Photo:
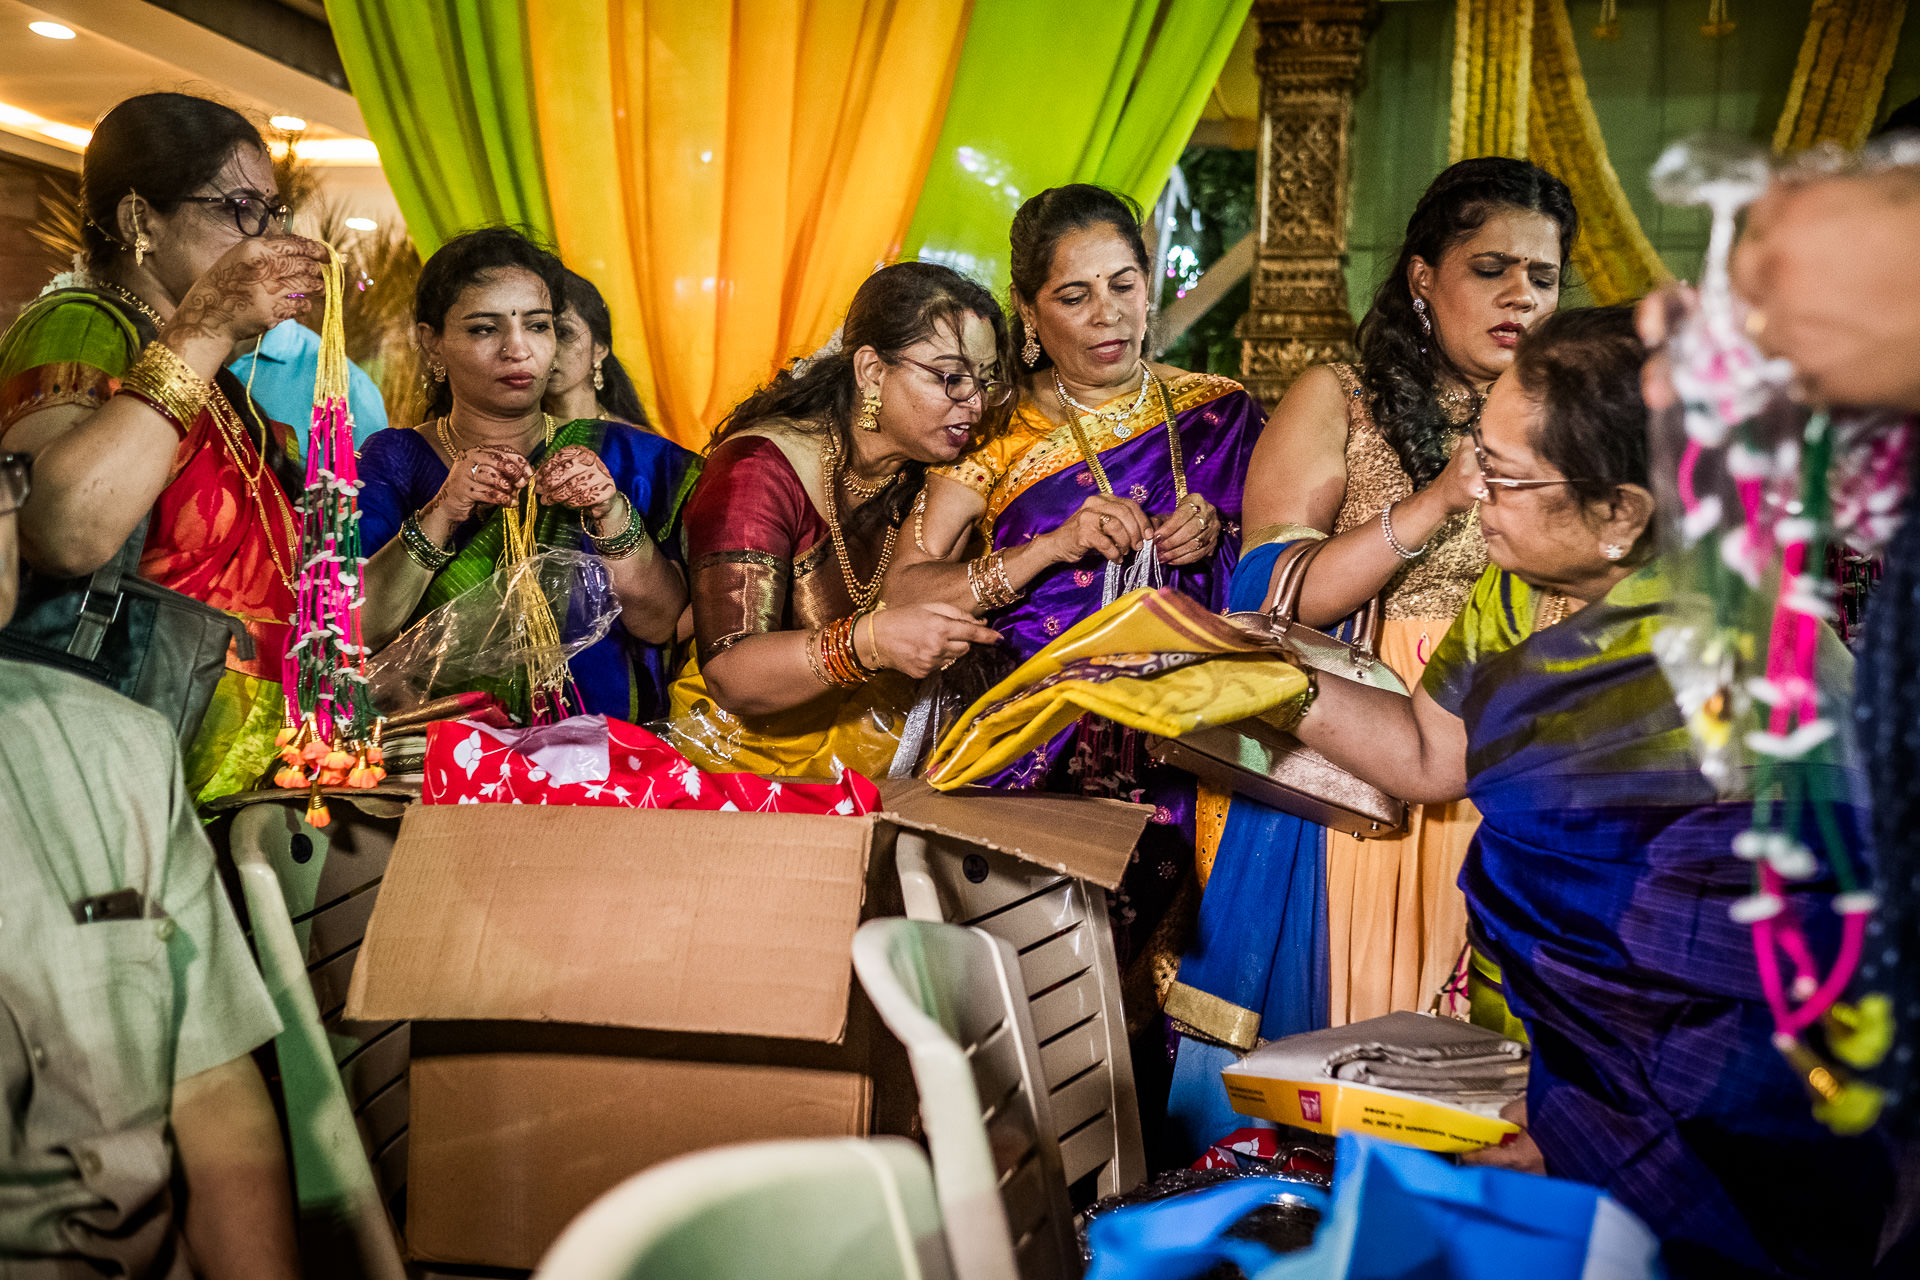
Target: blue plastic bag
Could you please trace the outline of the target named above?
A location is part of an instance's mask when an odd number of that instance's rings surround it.
[[[1665,1274],[1659,1262],[1659,1241],[1637,1217],[1597,1187],[1509,1170],[1458,1167],[1429,1152],[1349,1133],[1338,1141],[1332,1212],[1322,1221],[1311,1249],[1282,1257],[1255,1273],[1256,1280],[1657,1280]]]
[[[1093,1218],[1087,1227],[1087,1242],[1093,1258],[1083,1280],[1189,1280],[1221,1262],[1230,1262],[1252,1276],[1280,1254],[1256,1241],[1226,1236],[1226,1232],[1255,1209],[1289,1196],[1305,1200],[1325,1216],[1328,1206],[1326,1194],[1317,1187],[1282,1177],[1252,1176],[1231,1179],[1218,1185],[1120,1209]]]

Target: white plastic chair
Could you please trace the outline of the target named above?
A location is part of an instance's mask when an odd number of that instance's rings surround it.
[[[1146,1179],[1146,1164],[1116,959],[1103,889],[1097,885],[990,850],[904,829],[896,839],[895,860],[906,917],[978,927],[1010,944],[1018,957],[1067,1185],[1092,1177],[1095,1198],[1132,1190]]]
[[[600,1197],[569,1225],[542,1259],[535,1280],[953,1280],[926,1156],[909,1140],[884,1137],[873,1139],[821,1139],[733,1145],[674,1159],[628,1179]]]
[[[1080,1274],[1079,1252],[1018,962],[1007,943],[977,929],[891,917],[867,922],[854,935],[855,972],[885,1023],[908,1048],[955,1273],[962,1280],[1072,1280]]]
[[[314,985],[346,932],[355,946],[343,954],[348,970],[374,894],[368,883],[353,884],[358,902],[315,900],[343,893],[339,882],[371,876],[375,885],[384,866],[384,849],[354,867],[341,857],[328,875],[329,837],[303,822],[295,803],[260,802],[237,812],[228,836],[262,973],[284,1028],[274,1042],[289,1128],[303,1249],[310,1273],[401,1280],[406,1276],[385,1196],[375,1176],[370,1149],[390,1137],[396,1081],[366,1082],[367,1060],[353,1056],[364,1043],[339,1028],[328,1031]],[[403,1033],[398,1042],[397,1120],[404,1143],[406,1041]],[[345,804],[334,805],[335,823],[353,825],[356,817]],[[350,1082],[356,1094],[370,1091],[369,1099],[349,1098]]]

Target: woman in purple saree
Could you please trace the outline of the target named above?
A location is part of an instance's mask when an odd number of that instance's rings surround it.
[[[948,467],[932,473],[902,540],[886,594],[889,602],[945,601],[982,615],[1002,636],[1013,660],[1023,660],[1129,588],[1160,584],[1223,611],[1238,550],[1241,487],[1265,414],[1232,380],[1148,364],[1142,355],[1152,278],[1134,206],[1100,187],[1076,185],[1046,190],[1023,205],[1010,228],[1015,333],[1026,373],[1009,431]],[[1192,776],[1150,762],[1137,732],[1085,717],[996,779],[994,786],[1125,798],[1155,805],[1154,818],[1111,905],[1131,1027],[1139,1032],[1158,1013],[1150,956],[1166,949],[1148,942],[1194,866],[1196,788]],[[1164,1040],[1136,1056],[1146,1116],[1170,1069]]]

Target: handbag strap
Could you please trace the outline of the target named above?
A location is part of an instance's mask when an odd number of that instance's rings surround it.
[[[1272,597],[1264,608],[1276,633],[1284,633],[1287,627],[1298,624],[1298,605],[1311,564],[1331,539],[1302,540],[1285,553],[1286,557],[1275,575]],[[1377,658],[1383,613],[1382,596],[1376,593],[1357,612],[1354,638],[1350,643],[1369,658]]]

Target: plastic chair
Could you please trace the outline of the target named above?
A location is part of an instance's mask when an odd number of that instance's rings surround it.
[[[895,861],[907,917],[918,920],[943,921],[980,928],[1008,942],[1017,954],[1039,1047],[1065,1182],[1071,1187],[1094,1175],[1093,1199],[1131,1190],[1146,1179],[1146,1165],[1116,960],[1104,893],[1098,886],[1000,853],[903,829],[896,838]]]
[[[369,1058],[366,1040],[337,1018],[339,1006],[391,842],[391,822],[370,821],[343,804],[334,805],[335,822],[326,834],[304,823],[294,803],[261,802],[240,809],[228,836],[263,976],[284,1027],[274,1044],[286,1106],[303,1251],[311,1274],[361,1275],[373,1280],[401,1280],[405,1274],[388,1205],[396,1205],[404,1185],[407,1045],[404,1026],[373,1028],[369,1039],[391,1041],[391,1047]],[[371,1158],[397,1145],[401,1182],[384,1194]],[[334,845],[361,857],[327,857]],[[332,1026],[323,1015],[322,997],[332,1003]]]
[[[856,974],[879,1014],[909,1052],[955,1272],[961,1280],[1071,1280],[1082,1268],[1018,961],[1008,944],[978,929],[896,918],[869,921],[856,932],[852,949]]]
[[[533,1280],[925,1280],[950,1280],[953,1276],[926,1156],[904,1138],[872,1139],[820,1139],[727,1146],[669,1161],[628,1179],[603,1195],[571,1223],[543,1257]]]

